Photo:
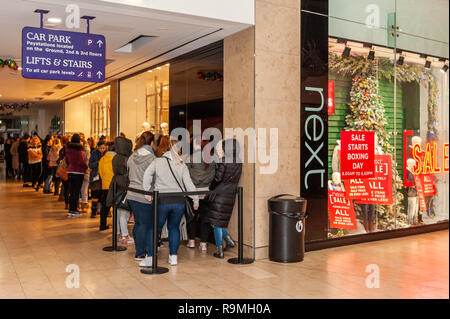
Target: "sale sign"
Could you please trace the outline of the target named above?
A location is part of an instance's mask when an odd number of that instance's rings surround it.
[[[436,190],[434,178],[433,174],[422,174],[418,176],[420,177],[423,189],[424,196],[432,196],[436,195]]]
[[[352,199],[356,199],[367,198],[369,195],[369,187],[370,187],[367,179],[352,179],[348,180],[343,180],[344,184],[347,194],[348,198]]]
[[[426,199],[425,197],[424,190],[422,182],[422,179],[417,175],[414,176],[416,189],[417,190],[417,194],[419,202],[419,210],[422,211],[427,211]]]
[[[375,132],[361,131],[341,131],[341,180],[360,178],[369,178],[375,176]]]
[[[393,191],[392,168],[392,159],[391,155],[375,155],[375,177],[367,179],[368,188],[369,192],[368,196],[360,198],[357,203],[368,204],[393,205]]]
[[[354,209],[352,200],[347,197],[345,192],[341,191],[328,191],[328,206],[330,225],[331,228],[346,229],[357,229],[356,217]]]
[[[95,82],[105,82],[105,63],[106,59],[105,50],[106,41],[103,35],[54,30],[42,28],[24,27],[22,31],[22,77],[32,79],[40,79],[70,81]]]

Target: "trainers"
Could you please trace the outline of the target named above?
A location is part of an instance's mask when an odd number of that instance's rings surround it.
[[[69,211],[68,216],[71,217],[79,217],[82,215],[78,212],[74,211]]]
[[[135,256],[135,261],[141,261],[145,259],[147,257],[144,255],[142,256]]]
[[[207,243],[205,242],[201,242],[199,246],[200,251],[207,251]]]
[[[139,264],[140,267],[152,267],[152,256],[146,256],[145,259],[142,260]]]
[[[173,266],[177,265],[177,255],[169,255],[168,263]]]
[[[163,248],[164,246],[164,245],[161,239],[160,241],[159,239],[157,247],[159,248]]]
[[[186,247],[191,248],[195,248],[195,240],[189,240],[186,246]]]
[[[121,241],[123,242],[121,243],[128,244],[132,244],[134,243],[134,239],[129,236],[124,236],[126,237],[122,237]]]

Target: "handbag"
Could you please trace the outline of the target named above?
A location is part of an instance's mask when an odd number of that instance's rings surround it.
[[[99,176],[100,175],[98,175],[93,178],[92,182],[89,183],[89,188],[93,191],[98,191],[102,189],[102,182]]]
[[[185,212],[186,223],[191,223],[194,219],[196,214],[195,213],[193,207],[193,203],[192,199],[188,196],[184,196],[186,209]],[[187,192],[187,190],[183,181],[184,191],[177,179],[172,169],[168,158],[166,158],[169,168],[174,178],[182,192]]]
[[[62,179],[60,180],[67,181],[68,179],[68,175],[67,166],[65,160],[62,160],[59,164],[57,169],[56,172],[56,176],[57,176]]]

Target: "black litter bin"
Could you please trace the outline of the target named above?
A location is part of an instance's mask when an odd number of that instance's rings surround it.
[[[306,211],[307,201],[303,198],[290,195],[284,194],[273,197],[268,200],[268,204],[270,217],[269,226],[269,259],[273,261],[286,263],[303,261],[305,248],[305,220],[307,215]]]

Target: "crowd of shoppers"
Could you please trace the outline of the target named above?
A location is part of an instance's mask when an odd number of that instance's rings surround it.
[[[181,239],[180,233],[188,203],[185,196],[161,196],[158,201],[158,224],[153,226],[153,198],[127,189],[150,191],[157,190],[160,194],[168,193],[215,190],[214,194],[198,196],[190,196],[195,214],[186,225],[188,237],[187,248],[196,248],[196,237],[200,238],[199,249],[203,252],[207,251],[207,244],[213,232],[216,246],[215,258],[224,258],[224,251],[236,245],[226,230],[232,214],[238,185],[243,166],[239,162],[239,146],[236,140],[222,141],[217,148],[223,150],[217,159],[217,150],[213,150],[209,141],[198,138],[192,141],[191,146],[192,154],[189,159],[183,156],[180,142],[167,136],[156,137],[149,131],[140,134],[133,143],[122,134],[111,141],[102,135],[98,141],[92,137],[85,139],[84,134],[74,134],[70,136],[57,136],[47,135],[43,140],[36,134],[5,139],[3,146],[7,177],[23,181],[23,187],[31,187],[37,192],[42,188],[44,194],[54,194],[60,201],[64,201],[68,217],[73,218],[81,217],[88,212],[90,199],[90,218],[95,218],[100,214],[99,231],[109,230],[108,221],[113,204],[117,207],[117,237],[123,244],[135,244],[135,257],[141,267],[151,267],[153,231],[157,230],[159,240],[158,247],[164,246],[160,240],[163,227],[167,228],[169,247],[169,265],[178,265],[178,251]],[[131,234],[128,229],[128,225],[134,222]]]

